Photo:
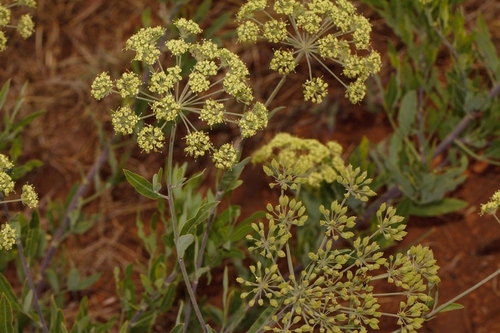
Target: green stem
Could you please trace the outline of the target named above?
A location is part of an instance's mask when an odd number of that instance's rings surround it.
[[[173,177],[172,173],[173,167],[173,151],[177,124],[174,122],[171,129],[167,162],[167,184],[168,200],[175,242],[176,245],[180,237],[177,223],[177,217],[175,211],[172,183]],[[192,305],[204,333],[208,333],[205,323],[198,305],[196,301],[196,298],[192,288],[183,258],[178,258],[178,262],[182,273],[184,282]],[[184,332],[187,332],[188,322],[185,322],[184,327]]]
[[[438,313],[449,305],[477,289],[484,284],[500,274],[500,269],[496,269],[498,270],[496,271],[481,281],[465,291],[438,307],[424,316],[425,319],[428,319]]]

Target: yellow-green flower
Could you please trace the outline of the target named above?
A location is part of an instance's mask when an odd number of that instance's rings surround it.
[[[215,164],[216,168],[223,169],[228,169],[235,165],[237,161],[237,154],[235,149],[233,145],[229,143],[225,143],[217,150],[213,152],[212,158]]]
[[[139,120],[139,118],[128,105],[123,107],[118,108],[117,110],[112,112],[112,124],[114,129],[116,133],[129,134],[133,134],[135,127]]]
[[[17,2],[20,6],[21,5],[29,7],[34,8],[36,7],[36,1],[34,0],[17,0]]]
[[[135,73],[129,72],[125,72],[120,79],[116,81],[116,86],[120,93],[123,98],[131,96],[136,96],[139,92],[139,87],[141,84],[139,77]]]
[[[26,14],[21,16],[19,20],[17,29],[20,35],[25,39],[29,37],[33,34],[34,30],[34,24],[29,14]]]
[[[11,226],[9,223],[4,223],[0,228],[0,250],[4,249],[6,250],[10,250],[15,243],[16,242],[16,238],[17,236],[15,231]]]
[[[308,80],[303,84],[304,92],[304,100],[310,100],[315,103],[321,103],[323,99],[327,94],[328,84],[318,77]]]
[[[26,205],[30,208],[36,208],[38,205],[38,196],[36,192],[35,191],[33,186],[28,184],[24,184],[22,188],[22,192],[21,197],[22,203]]]
[[[139,147],[144,151],[148,153],[152,151],[160,151],[163,147],[165,138],[161,128],[155,127],[150,124],[146,124],[141,130],[138,134],[137,141]]]
[[[0,191],[1,191],[7,196],[12,192],[14,191],[14,185],[15,185],[10,176],[6,172],[2,171],[0,171]]]
[[[11,15],[11,10],[8,8],[0,4],[0,27],[2,27],[8,25],[10,21]]]
[[[210,142],[210,138],[206,132],[198,131],[189,133],[184,139],[186,140],[186,146],[184,150],[187,154],[195,158],[195,159],[201,156],[204,156],[206,152],[212,150],[212,143]]]
[[[107,72],[103,72],[97,76],[92,84],[91,88],[91,93],[94,98],[98,100],[102,99],[103,98],[108,95],[111,91],[113,86],[111,79],[108,73]]]
[[[164,35],[164,29],[160,26],[158,26],[153,28],[149,27],[140,29],[137,33],[127,40],[126,45],[126,50],[132,50],[136,52],[135,60],[140,61],[144,61],[146,64],[151,65],[155,63],[158,59],[161,53],[157,46],[157,41],[160,37]]]
[[[0,31],[0,52],[4,51],[6,48],[7,41],[7,37],[5,35],[3,31]]]

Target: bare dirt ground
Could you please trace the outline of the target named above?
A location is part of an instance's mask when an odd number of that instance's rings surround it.
[[[0,54],[0,84],[12,77],[10,98],[17,95],[25,82],[29,82],[23,114],[45,109],[46,114],[34,122],[24,134],[25,149],[21,161],[37,158],[45,164],[29,174],[25,181],[32,182],[40,194],[42,215],[48,210],[50,202],[64,199],[72,185],[81,181],[103,149],[96,124],[102,124],[109,138],[113,137],[108,110],[116,107],[116,101],[108,99],[98,103],[90,95],[90,83],[99,72],[108,71],[115,76],[129,68],[132,55],[122,51],[125,41],[141,24],[141,14],[148,7],[155,13],[159,2],[151,0],[74,0],[70,1],[38,0],[38,7],[34,16],[36,34],[26,41],[16,38],[10,38],[8,50]],[[441,268],[440,300],[445,301],[467,289],[497,269],[500,261],[500,227],[493,218],[477,216],[479,204],[485,202],[494,191],[500,188],[500,169],[480,162],[471,162],[468,180],[453,195],[469,202],[470,206],[459,213],[427,219],[411,219],[408,224],[409,237],[400,245],[403,249],[415,241],[431,247]],[[88,212],[101,214],[94,229],[82,236],[73,236],[66,240],[66,251],[60,255],[86,275],[101,271],[103,277],[86,293],[94,318],[104,320],[116,314],[120,305],[116,297],[112,271],[115,266],[123,268],[132,261],[146,262],[136,235],[135,218],[138,209],[146,215],[155,204],[139,196],[125,182],[105,194],[88,208]],[[323,113],[309,113],[298,106],[287,114],[294,117],[273,119],[270,129],[251,141],[245,153],[250,154],[252,149],[267,141],[276,131],[285,130],[306,137],[339,141],[348,152],[366,135],[371,140],[379,140],[390,130],[382,114],[367,113],[361,106],[354,108],[342,105],[334,128],[328,126],[328,117]],[[500,332],[500,288],[495,279],[459,301],[466,309],[439,315],[436,319],[426,324],[419,332]],[[260,170],[250,168],[243,176],[245,183],[253,186],[243,187],[235,193],[235,200],[242,205],[244,215],[255,209],[264,209],[266,201],[272,197]],[[466,9],[469,22],[475,22],[475,12],[482,11],[497,45],[500,38],[499,2],[494,1],[468,1]],[[164,163],[162,154],[144,155],[136,147],[125,167],[145,176],[151,176]],[[374,48],[383,50],[387,31],[382,21],[374,18]],[[252,60],[257,71],[262,70],[265,54],[257,54],[254,50],[241,49],[243,59]],[[83,295],[74,295],[74,299],[69,299],[65,314],[70,322]],[[214,16],[227,10],[224,4],[215,2]],[[283,98],[289,98],[301,87],[299,82],[296,86],[287,87],[288,94]],[[107,165],[101,173],[103,178],[111,174]],[[48,222],[45,218],[42,222],[47,228]],[[166,324],[173,318],[164,318]],[[127,150],[128,145],[118,152]]]

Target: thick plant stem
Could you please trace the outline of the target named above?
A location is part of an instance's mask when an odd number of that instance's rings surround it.
[[[33,299],[32,304],[40,319],[40,323],[42,327],[42,331],[45,333],[49,333],[49,330],[41,308],[40,306],[38,294],[36,293],[32,275],[27,263],[26,259],[24,255],[24,251],[21,240],[17,237],[16,243],[19,254],[19,256],[23,270],[25,274],[27,283],[29,288],[33,293]],[[5,214],[7,220],[10,221],[10,214],[6,203],[3,199],[3,193],[0,193],[0,201],[3,201],[2,204]]]
[[[167,187],[169,208],[171,217],[171,221],[176,246],[180,237],[177,222],[177,218],[175,210],[173,191],[172,185],[173,181],[173,177],[172,173],[173,167],[173,151],[177,124],[174,122],[171,129],[169,144],[169,148],[167,160]],[[192,288],[183,258],[178,256],[178,263],[182,273],[184,282],[192,305],[204,333],[208,333],[205,323],[198,305],[196,301],[196,297]],[[187,332],[188,323],[189,317],[184,324],[184,332]]]

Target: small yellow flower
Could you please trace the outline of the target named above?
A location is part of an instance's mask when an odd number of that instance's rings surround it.
[[[21,15],[18,25],[17,29],[20,35],[25,39],[26,39],[32,35],[34,31],[34,24],[29,14]]]
[[[5,35],[3,31],[0,31],[0,52],[4,51],[6,48],[7,41],[7,37]]]
[[[135,114],[129,106],[125,106],[117,109],[116,111],[112,112],[112,124],[114,129],[116,133],[128,134],[132,134],[138,121],[139,121],[139,117]]]
[[[186,146],[184,150],[187,154],[195,158],[195,159],[201,156],[204,156],[206,152],[212,149],[212,143],[210,142],[210,138],[206,132],[199,131],[195,131],[188,134],[185,138],[186,142]]]
[[[10,193],[14,191],[14,183],[11,178],[6,172],[2,171],[0,171],[0,191],[2,191],[6,196],[10,194]]]
[[[15,230],[13,229],[9,223],[4,223],[0,228],[0,250],[2,249],[9,250],[13,248],[11,247],[15,244],[17,235],[16,234]]]
[[[8,25],[10,21],[11,14],[11,10],[8,8],[0,4],[0,27]]]
[[[235,149],[232,144],[226,143],[219,148],[221,149],[216,150],[213,154],[212,158],[215,164],[216,168],[223,169],[228,169],[232,167],[236,163],[237,159],[237,154]]]
[[[139,133],[137,139],[138,146],[144,150],[147,154],[151,151],[158,151],[162,149],[164,145],[165,138],[161,128],[157,127],[148,124],[142,128],[142,129]]]
[[[113,86],[111,79],[107,72],[103,72],[97,76],[92,84],[91,88],[91,93],[94,98],[98,100],[102,99],[110,93]]]
[[[36,192],[35,191],[33,186],[28,184],[24,184],[22,188],[22,192],[21,197],[22,203],[26,205],[30,208],[36,208],[38,205],[38,196]]]

